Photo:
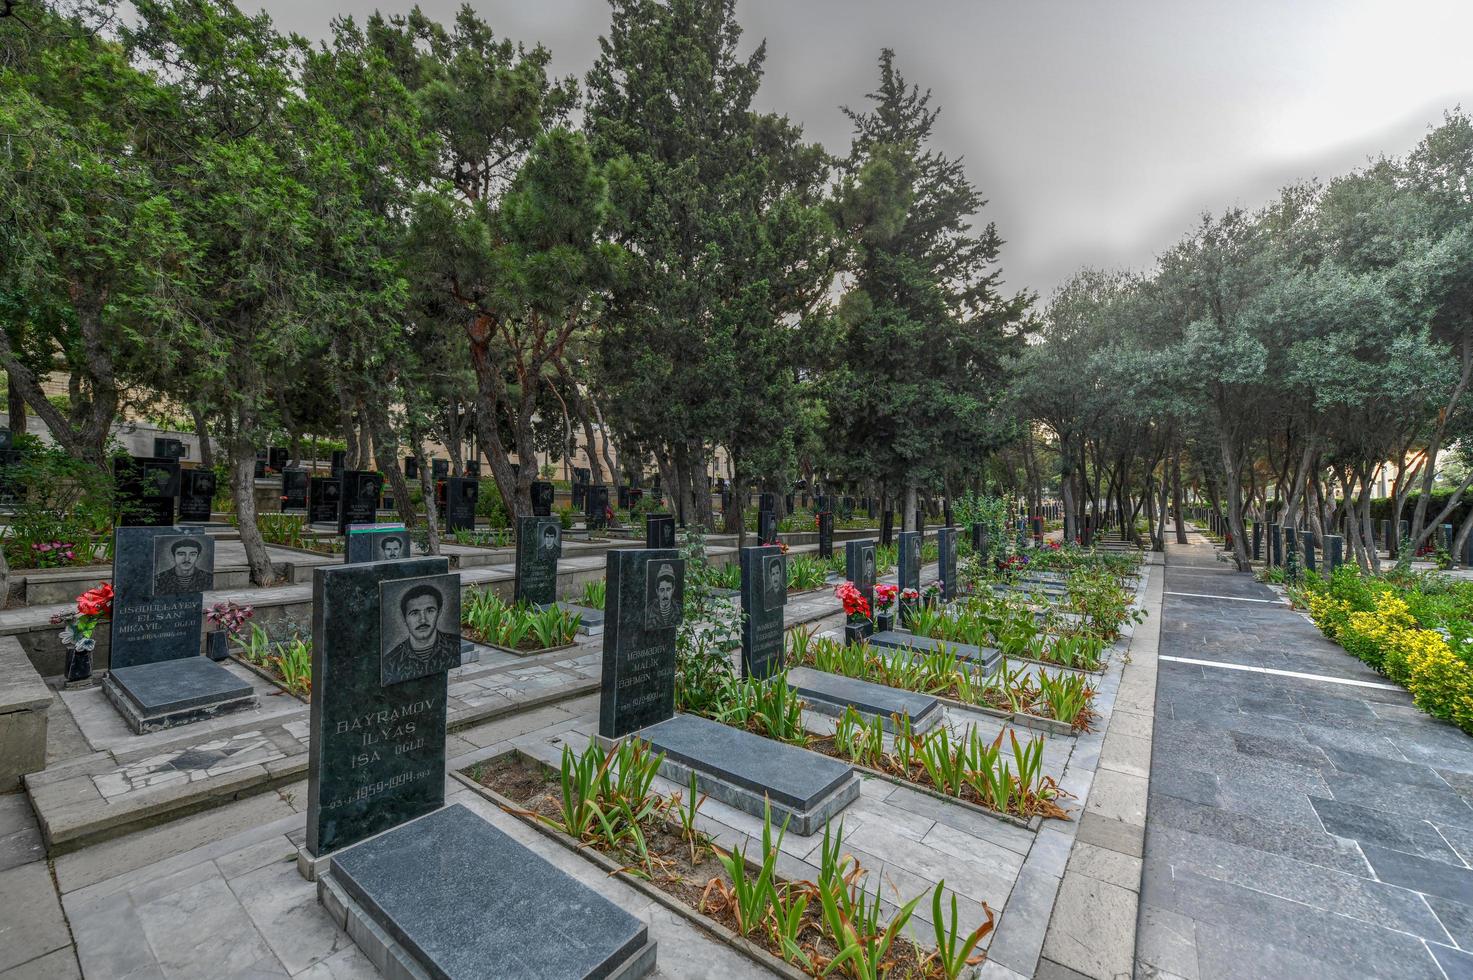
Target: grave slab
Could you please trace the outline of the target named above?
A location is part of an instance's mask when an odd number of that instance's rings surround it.
[[[731,806],[761,818],[766,800],[770,800],[775,825],[787,819],[790,833],[808,837],[860,795],[860,778],[852,767],[837,760],[700,717],[681,714],[636,732],[639,738],[649,742],[655,751],[665,753],[660,774],[682,786],[688,783],[690,772],[695,771],[699,790]]]
[[[1000,652],[992,648],[980,648],[972,645],[941,640],[893,630],[874,633],[867,640],[873,646],[897,649],[907,648],[921,652],[929,652],[944,648],[951,650],[960,658],[981,666],[986,674],[991,674],[996,668],[1001,658]]]
[[[601,636],[604,630],[605,611],[571,603],[559,602],[555,606],[565,612],[578,615],[580,619],[579,632],[588,636]]]
[[[258,702],[251,684],[205,657],[196,656],[115,669],[109,672],[102,684],[104,693],[119,711],[135,734],[143,734],[255,706]]]
[[[556,980],[641,977],[653,969],[657,951],[643,923],[458,803],[399,826],[335,854],[330,872],[318,881],[320,897],[363,950],[385,975],[424,975],[442,980],[502,977]]]
[[[796,667],[789,671],[787,677],[790,687],[805,699],[812,710],[836,717],[842,716],[846,708],[851,706],[866,719],[879,717],[885,730],[895,731],[892,715],[903,714],[910,716],[912,731],[918,733],[926,731],[938,722],[943,714],[940,703],[935,697],[804,667]]]

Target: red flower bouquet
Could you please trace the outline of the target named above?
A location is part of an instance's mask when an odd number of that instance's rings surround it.
[[[835,589],[835,597],[841,600],[847,620],[851,623],[856,623],[870,620],[871,614],[870,604],[863,594],[853,583],[846,581]]]

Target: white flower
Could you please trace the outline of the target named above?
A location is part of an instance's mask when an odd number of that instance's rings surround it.
[[[95,640],[91,637],[85,637],[78,640],[76,644],[76,649],[81,652],[91,652],[95,647]]]
[[[64,645],[68,645],[72,644],[75,637],[74,629],[68,625],[60,634],[60,640]]]

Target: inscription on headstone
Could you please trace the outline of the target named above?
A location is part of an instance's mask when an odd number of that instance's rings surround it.
[[[341,479],[336,477],[311,477],[310,485],[309,522],[314,523],[323,523],[338,524],[341,509],[342,487]]]
[[[202,523],[209,522],[216,490],[216,475],[212,470],[193,469],[181,471],[181,488],[179,505],[180,522]]]
[[[345,562],[352,564],[380,561],[396,561],[412,557],[412,547],[408,531],[401,522],[363,525],[350,525],[346,533]]]
[[[515,576],[515,598],[539,605],[556,603],[558,564],[561,553],[561,523],[556,517],[518,517]]]
[[[443,491],[444,521],[447,531],[474,530],[479,490],[479,482],[464,478],[449,478],[441,484]]]
[[[675,654],[676,631],[681,621],[685,564],[676,551],[668,549],[628,549],[608,552],[606,570],[607,591],[600,704],[599,733],[606,738],[618,738],[674,716]]]
[[[209,536],[173,526],[167,527],[120,527],[114,530],[114,581],[115,595],[110,642],[110,668],[115,669],[200,655],[203,609],[203,592],[213,588],[214,542]]]
[[[430,557],[314,569],[312,687],[310,719],[307,851],[314,856],[322,856],[440,807],[444,800],[447,669],[459,664],[459,575],[449,574],[447,558]]]
[[[787,594],[786,563],[780,548],[773,546],[742,548],[740,554],[742,623],[741,634],[743,676],[764,679],[782,670],[784,651],[784,610]]]
[[[342,505],[339,520],[339,533],[346,533],[348,524],[375,524],[382,490],[382,475],[371,471],[346,471],[342,478]]]
[[[901,588],[919,589],[920,583],[921,549],[921,533],[912,531],[900,531],[899,536],[898,563],[898,580]]]

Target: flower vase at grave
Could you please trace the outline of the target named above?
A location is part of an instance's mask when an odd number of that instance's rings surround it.
[[[865,618],[846,622],[844,635],[845,645],[854,645],[862,642],[874,632],[874,624]]]
[[[66,643],[66,652],[65,682],[68,689],[90,686],[92,677],[93,663],[93,652],[91,648],[85,649],[80,649],[74,643]]]
[[[899,600],[899,615],[900,627],[907,630],[911,628],[913,617],[920,604],[920,599],[905,599],[903,598]]]
[[[228,641],[228,634],[223,630],[216,630],[207,634],[207,652],[209,659],[218,662],[228,659],[229,646]]]
[[[884,632],[893,630],[894,626],[894,614],[889,612],[878,613],[875,620],[875,628],[876,632]]]

